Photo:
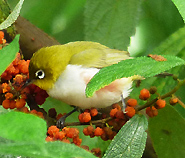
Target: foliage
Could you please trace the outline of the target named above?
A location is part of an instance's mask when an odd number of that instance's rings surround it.
[[[143,80],[139,88],[134,87],[130,97],[137,98],[140,90],[154,85],[158,88],[157,91],[160,95],[155,94],[151,100],[146,103],[138,102],[142,105],[137,110],[149,106],[153,106],[156,100],[161,97],[164,99],[175,95],[181,98],[182,103],[185,102],[183,94],[185,88],[182,84],[184,80],[179,80],[185,78],[184,71],[184,62],[185,58],[184,51],[185,40],[184,39],[185,29],[183,21],[185,15],[183,10],[185,3],[181,0],[173,0],[173,2],[166,0],[162,0],[134,1],[130,0],[116,1],[110,0],[100,1],[102,0],[93,1],[87,0],[86,5],[84,0],[64,0],[53,3],[49,0],[42,2],[35,0],[30,2],[26,1],[22,10],[22,15],[49,34],[53,36],[62,43],[78,40],[84,40],[96,41],[106,45],[112,48],[129,50],[136,58],[123,61],[115,65],[102,69],[93,79],[88,86],[88,95],[91,96],[95,91],[119,78],[137,75],[147,78]],[[109,140],[105,146],[103,141],[97,138],[90,139],[83,136],[83,140],[87,140],[89,147],[99,146],[105,152],[104,157],[141,157],[145,146],[147,125],[149,128],[149,132],[156,154],[160,157],[182,157],[184,154],[184,142],[183,130],[185,113],[185,109],[178,105],[172,107],[168,105],[164,109],[160,110],[158,116],[147,121],[145,116],[141,115],[136,115],[124,125],[109,145]],[[6,156],[11,155],[15,156],[36,157],[94,157],[92,154],[74,145],[60,142],[45,142],[46,124],[43,120],[35,116],[18,112],[12,112],[0,109],[0,155]],[[12,61],[19,49],[18,42],[20,36],[16,36],[14,40],[0,51],[0,57],[1,61],[0,68],[1,74],[5,69]],[[16,19],[20,11],[23,1],[20,0],[17,6],[10,16],[14,16],[10,22],[6,21],[6,27],[11,25]],[[177,81],[170,77],[162,78],[152,77],[164,71],[174,74],[179,74]],[[162,55],[167,61],[156,61],[144,55],[149,53]],[[48,98],[46,102],[47,107],[42,106],[47,110],[54,106],[52,104],[60,106],[58,102]],[[9,0],[11,5],[16,1]],[[71,121],[78,117],[75,114]],[[136,32],[135,37],[130,38]],[[131,46],[128,47],[131,39]],[[143,57],[136,57],[137,56],[145,56]],[[4,25],[3,22],[0,26]]]

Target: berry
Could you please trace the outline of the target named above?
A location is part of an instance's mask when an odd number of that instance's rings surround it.
[[[17,109],[22,108],[24,107],[26,103],[25,99],[21,98],[22,99],[17,99],[16,102],[16,107]]]
[[[54,118],[56,118],[57,113],[55,109],[56,108],[50,108],[48,112],[49,116],[49,117]]]
[[[158,115],[158,110],[153,106],[151,107],[147,107],[146,109],[146,113],[149,117],[153,117]]]
[[[133,107],[135,107],[137,104],[137,100],[135,99],[130,99],[127,101],[127,105]]]
[[[14,100],[10,100],[10,103],[9,108],[12,109],[16,108],[16,101]]]
[[[150,98],[150,94],[149,90],[145,89],[142,89],[140,92],[139,98],[142,100],[146,100]]]
[[[48,129],[48,133],[51,137],[55,136],[56,133],[59,132],[59,128],[58,128],[55,126],[50,126]]]
[[[157,91],[157,87],[153,86],[149,89],[149,91],[151,94],[155,94]]]
[[[79,138],[79,136],[73,138],[73,143],[76,145],[80,146],[82,142],[82,139]]]
[[[83,122],[87,122],[91,121],[91,117],[90,113],[86,112],[79,114],[78,119],[79,117],[79,121],[83,123]]]
[[[94,135],[97,136],[101,136],[104,132],[102,128],[98,127],[94,130]]]
[[[132,107],[127,106],[125,110],[127,116],[132,117],[135,115],[135,109]]]
[[[2,102],[2,106],[6,109],[8,109],[10,106],[10,100],[6,99]]]
[[[77,137],[79,133],[78,129],[76,128],[69,128],[69,130],[66,134],[67,137],[72,138]]]
[[[65,132],[61,131],[60,132],[56,132],[55,136],[53,136],[57,139],[63,140],[65,138],[66,134]]]
[[[12,99],[13,98],[13,94],[11,93],[6,93],[5,96],[6,99]]]
[[[115,117],[115,116],[118,111],[118,110],[119,109],[115,108],[110,111],[110,115],[111,117]]]
[[[178,98],[176,97],[172,98],[171,97],[169,101],[170,105],[176,105],[174,104],[178,103]]]
[[[48,142],[51,141],[53,141],[53,137],[47,136],[45,140]]]
[[[158,99],[156,102],[155,107],[158,109],[164,108],[166,104],[166,101],[161,99]]]
[[[92,117],[96,116],[98,114],[98,110],[95,108],[91,108],[90,113]]]
[[[113,104],[112,106],[113,110],[115,108],[117,108],[119,112],[121,110],[121,106],[117,103]]]
[[[124,115],[123,111],[117,111],[115,115],[116,118],[119,119],[124,119]]]

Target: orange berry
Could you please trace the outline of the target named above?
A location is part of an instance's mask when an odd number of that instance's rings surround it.
[[[95,148],[90,151],[96,155],[94,156],[100,157],[101,155],[101,149],[99,148]]]
[[[2,106],[6,109],[8,109],[10,106],[10,100],[6,99],[2,102]]]
[[[156,108],[159,109],[164,108],[166,104],[166,101],[161,99],[158,99],[156,102]]]
[[[117,108],[119,112],[121,110],[121,106],[117,103],[113,104],[112,106],[113,110],[115,108]]]
[[[135,107],[137,104],[137,100],[135,99],[130,99],[127,101],[127,105],[133,107]]]
[[[8,108],[12,109],[16,108],[16,101],[14,100],[10,100],[10,107]]]
[[[169,102],[171,106],[172,105],[176,105],[174,104],[178,103],[178,98],[176,97],[174,98],[170,98]]]
[[[30,113],[36,115],[37,113],[38,112],[34,109],[30,111]]]
[[[13,79],[15,83],[20,84],[23,82],[23,76],[19,74],[17,74],[14,79]]]
[[[139,98],[142,100],[148,100],[146,99],[150,98],[150,94],[149,90],[145,89],[142,89],[140,92]]]
[[[88,136],[89,134],[88,130],[89,129],[85,128],[83,130],[84,135]]]
[[[146,109],[146,113],[149,117],[153,117],[158,115],[158,110],[153,106],[151,107],[147,107]]]
[[[11,89],[12,88],[8,85],[10,84],[4,83],[2,84],[3,92],[4,93],[9,92]]]
[[[26,107],[22,107],[24,108],[20,108],[19,111],[21,111],[25,113],[29,113],[29,109]]]
[[[87,135],[92,135],[94,132],[94,127],[90,125],[87,127],[87,130],[89,134]]]
[[[124,115],[123,111],[117,111],[115,115],[116,118],[119,119],[124,119],[125,118]]]
[[[71,141],[65,138],[61,141],[67,143],[71,143],[69,142]]]
[[[45,140],[48,142],[51,141],[53,141],[53,138],[49,136],[47,136]]]
[[[79,132],[80,131],[76,128],[70,128],[68,132],[66,134],[67,137],[72,138],[78,136]]]
[[[79,138],[79,136],[73,138],[73,143],[76,145],[80,146],[82,142],[82,139]]]
[[[98,114],[98,110],[95,108],[91,108],[90,113],[92,117],[96,116]]]
[[[12,99],[13,98],[13,94],[11,93],[6,93],[5,96],[6,99]]]
[[[132,117],[135,115],[135,109],[132,107],[127,106],[125,110],[127,116]]]
[[[37,112],[37,116],[41,117],[39,118],[44,118],[44,116],[42,112]]]
[[[54,126],[50,126],[48,129],[48,133],[51,137],[55,136],[56,133],[59,132],[59,128],[57,128],[57,127],[53,125]]]
[[[17,99],[16,102],[16,108],[18,109],[24,107],[26,103],[25,99],[21,98],[22,99]]]
[[[57,139],[60,139],[61,140],[65,138],[66,134],[65,132],[61,131],[60,132],[56,132],[55,136],[53,136]]]
[[[102,128],[98,127],[94,130],[94,135],[97,136],[101,136],[104,132]]]
[[[82,113],[78,115],[78,118],[81,123],[83,123],[84,122],[83,117],[83,113]]]
[[[115,108],[110,111],[110,115],[111,117],[115,117],[116,114],[118,110],[119,109]]]
[[[0,44],[4,43],[3,42],[4,36],[4,32],[2,31],[0,31]]]
[[[86,112],[82,113],[78,116],[79,120],[79,121],[83,123],[84,122],[89,122],[91,120],[91,116],[90,113]]]

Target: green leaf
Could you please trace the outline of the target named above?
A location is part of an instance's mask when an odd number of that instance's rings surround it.
[[[10,154],[14,156],[26,156],[34,158],[76,158],[96,158],[93,154],[81,148],[74,145],[75,144],[70,144],[57,141],[54,142],[40,143],[20,142],[11,142],[1,143],[0,141],[0,154]]]
[[[0,30],[8,28],[10,26],[15,22],[19,15],[20,11],[22,7],[23,1],[24,3],[24,0],[20,0],[12,12],[7,18],[5,21],[0,24]]]
[[[46,126],[46,122],[42,119],[36,116],[19,112],[7,112],[9,113],[4,113],[0,115],[0,137],[6,138],[7,139],[16,141],[40,142],[44,142],[46,135],[47,128]]]
[[[0,50],[0,74],[2,74],[8,66],[15,58],[16,54],[19,50],[19,36],[21,35],[17,35],[11,43],[7,46]]]
[[[157,61],[151,58],[145,56],[143,57],[136,57],[138,58],[124,60],[118,63],[101,69],[91,80],[87,85],[86,91],[86,95],[87,97],[91,97],[95,92],[96,91],[108,85],[112,82],[117,79],[120,79],[124,77],[130,77],[136,75],[140,76],[145,78],[154,76],[160,73],[170,69],[179,65],[184,65],[185,61],[182,59],[178,57],[174,56],[163,55],[163,57],[167,59],[166,61]]]
[[[184,11],[185,5],[185,1],[183,0],[172,0],[174,4],[175,4],[178,9],[180,13],[183,18],[183,19],[185,23],[185,9]]]
[[[121,49],[126,50],[128,46],[130,43],[130,38],[135,32],[136,22],[138,18],[141,1],[140,0],[134,1],[136,0],[116,0],[118,1],[112,0],[97,0],[93,1],[91,0],[87,0],[87,1],[84,14],[85,16],[84,22],[85,24],[85,40],[95,41],[110,47],[113,48]]]
[[[148,124],[147,119],[144,115],[136,115],[126,123],[121,129],[112,141],[106,152],[103,157],[104,158],[138,158],[142,156],[145,147],[147,135],[146,130],[148,128]]]
[[[185,121],[179,113],[171,106],[167,106],[163,109],[158,111],[160,112],[159,113],[157,117],[151,118],[149,120],[149,133],[151,137],[153,144],[155,150],[159,158],[179,158],[184,157],[185,153],[185,139],[184,135],[185,127]]]

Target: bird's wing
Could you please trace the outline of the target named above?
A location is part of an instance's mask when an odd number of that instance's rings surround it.
[[[129,55],[130,54],[126,51],[122,51],[114,49],[111,49],[107,47],[105,48],[92,48],[84,50],[79,53],[75,54],[72,56],[70,61],[69,64],[80,65],[82,65],[88,67],[102,68],[119,62],[119,61],[131,58]]]

